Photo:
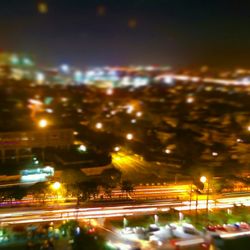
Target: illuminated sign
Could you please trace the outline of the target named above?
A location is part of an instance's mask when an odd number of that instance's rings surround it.
[[[54,168],[47,166],[48,167],[34,169],[22,170],[20,173],[21,177],[21,181],[24,182],[33,182],[42,181],[46,181],[48,177],[53,176],[54,176]]]

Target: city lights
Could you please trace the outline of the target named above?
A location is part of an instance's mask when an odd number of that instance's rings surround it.
[[[70,69],[68,65],[66,64],[62,64],[64,65],[60,65],[62,66],[60,67],[63,73],[69,73]]]
[[[171,152],[171,150],[167,148],[166,150],[165,148],[165,153],[168,154],[172,153]]]
[[[112,95],[114,92],[115,91],[111,88],[110,88],[106,90],[106,94],[108,95]]]
[[[142,115],[142,112],[138,111],[137,113],[136,111],[136,116],[139,117],[143,116]]]
[[[44,83],[45,79],[45,75],[41,72],[38,72],[36,75],[36,80],[38,84],[40,84]]]
[[[55,190],[59,190],[61,187],[61,183],[60,182],[56,182],[52,184],[52,188]]]
[[[203,183],[207,182],[207,177],[205,176],[201,176],[200,179],[201,182]]]
[[[96,128],[97,129],[102,129],[103,128],[103,124],[99,122],[98,123],[97,122],[95,126]]]
[[[133,134],[129,133],[126,135],[126,139],[128,140],[132,140],[133,138]]]
[[[39,127],[42,128],[46,128],[48,125],[48,121],[45,119],[41,119],[38,123]]]
[[[116,152],[120,151],[120,147],[118,146],[117,145],[114,149],[115,153]]]
[[[87,151],[87,147],[86,146],[82,144],[82,145],[79,146],[78,150],[81,152],[86,152]]]

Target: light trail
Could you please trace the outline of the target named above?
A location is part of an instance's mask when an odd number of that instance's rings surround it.
[[[167,211],[172,208],[178,211],[182,211],[197,210],[206,209],[206,200],[198,200],[196,207],[196,201],[191,201],[191,207],[189,201],[156,201],[146,204],[130,205],[132,204],[115,206],[114,205],[101,207],[101,206],[86,208],[78,208],[56,209],[52,210],[44,209],[27,211],[23,211],[15,212],[11,213],[10,211],[4,212],[0,212],[0,222],[3,225],[13,224],[30,223],[46,222],[53,221],[58,221],[78,219],[108,218],[113,217],[119,217],[136,215],[151,214],[157,214],[158,212]],[[246,206],[250,206],[250,196],[243,197],[234,197],[217,199],[216,202],[210,199],[208,208],[210,210],[214,209],[231,208],[237,203],[242,204]]]

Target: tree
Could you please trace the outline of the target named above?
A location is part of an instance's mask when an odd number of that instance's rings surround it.
[[[134,191],[134,187],[131,181],[127,180],[123,180],[125,181],[122,181],[121,186],[121,191],[125,193],[126,193],[127,196]]]
[[[65,184],[65,189],[66,187],[67,194],[77,195],[79,192],[79,184],[85,181],[86,179],[86,175],[79,169],[68,169],[64,171],[63,172],[61,179],[61,182]]]
[[[100,191],[98,183],[97,183],[93,181],[89,181],[87,182],[83,182],[79,184],[79,188],[81,191],[81,196],[83,200],[87,200],[91,198],[92,195],[95,199],[97,197]]]
[[[35,184],[30,187],[28,191],[33,195],[33,200],[34,198],[41,199],[42,199],[43,203],[45,202],[46,196],[49,190],[48,187],[49,189],[49,184],[45,182],[39,182]]]

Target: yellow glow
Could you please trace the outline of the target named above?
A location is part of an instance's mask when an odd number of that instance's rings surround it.
[[[103,128],[103,124],[99,122],[95,124],[97,125],[95,127],[98,129],[102,129]]]
[[[41,119],[38,124],[40,128],[44,128],[48,126],[48,121],[45,119]]]
[[[201,176],[200,179],[201,182],[203,183],[207,182],[207,177],[205,176]]]
[[[38,12],[42,14],[46,14],[48,11],[48,7],[47,3],[43,2],[39,2],[41,3],[38,3]]]
[[[60,182],[56,182],[52,184],[52,188],[55,190],[56,190],[60,189],[61,185],[61,183]]]

